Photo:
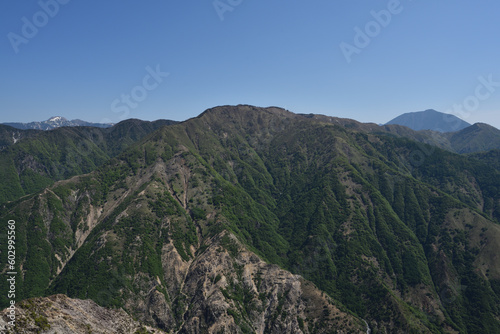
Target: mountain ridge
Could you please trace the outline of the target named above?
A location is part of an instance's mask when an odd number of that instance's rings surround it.
[[[38,191],[58,180],[65,179],[74,175],[90,172],[106,161],[160,127],[178,123],[170,120],[160,120],[152,122],[130,119],[119,123],[109,128],[79,127],[66,127],[56,128],[49,131],[33,130],[20,130],[0,125],[0,144],[5,137],[4,146],[0,153],[0,175],[4,181],[0,185],[0,203],[10,200],[20,196]]]
[[[303,332],[314,332],[316,318],[338,329],[349,324],[364,333],[367,329],[361,318],[375,331],[440,333],[475,332],[493,333],[497,327],[500,273],[497,263],[500,208],[499,202],[500,172],[478,161],[404,138],[359,130],[360,125],[346,121],[349,127],[276,109],[223,105],[188,121],[160,128],[90,173],[59,182],[39,193],[3,205],[2,219],[17,219],[19,226],[19,244],[28,246],[18,254],[24,277],[19,277],[19,293],[24,296],[64,293],[73,298],[91,298],[102,306],[123,308],[150,325],[189,332],[208,329],[222,319],[226,329],[244,333],[252,330],[250,319],[261,319],[262,328],[279,334],[288,322]],[[296,312],[291,301],[293,284],[288,284],[294,275],[300,275],[323,291],[340,311],[355,315],[346,322],[328,307],[311,318],[289,318]],[[258,268],[283,268],[289,271],[262,277],[264,270],[254,270],[257,258],[265,260]],[[287,283],[270,295],[266,287],[275,286],[279,282]]]
[[[18,122],[5,122],[1,124],[5,125],[10,126],[17,129],[26,130],[30,129],[35,130],[43,130],[45,131],[61,127],[70,126],[68,127],[85,126],[104,128],[112,127],[115,124],[109,123],[97,123],[87,122],[79,119],[69,120],[61,116],[54,116],[44,121],[35,121],[26,123]]]

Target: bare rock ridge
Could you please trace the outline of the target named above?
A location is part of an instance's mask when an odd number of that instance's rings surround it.
[[[18,304],[16,310],[16,327],[9,326],[8,310],[1,311],[0,320],[0,328],[3,333],[54,333],[65,334],[94,333],[98,334],[113,333],[143,333],[160,334],[165,332],[142,324],[135,320],[122,309],[109,309],[99,306],[94,302],[90,300],[85,300],[73,299],[63,295],[52,295],[54,296],[35,298],[23,301]]]
[[[209,333],[237,333],[241,331],[255,333],[327,333],[337,330],[338,333],[362,333],[365,326],[361,320],[339,309],[335,302],[299,275],[294,275],[274,265],[266,263],[253,253],[246,250],[234,235],[225,232],[213,238],[209,247],[189,264],[189,268],[181,285],[180,295],[190,296],[191,306],[186,309],[183,318],[188,320],[181,325],[180,333],[198,333],[208,330]],[[169,250],[176,253],[175,247]]]
[[[294,275],[274,265],[266,263],[253,253],[246,250],[233,234],[224,233],[211,239],[210,244],[198,257],[183,266],[175,266],[176,260],[183,262],[175,247],[164,246],[163,255],[165,270],[171,267],[170,276],[166,277],[169,289],[165,294],[154,286],[143,300],[129,300],[128,306],[142,312],[144,321],[155,320],[163,329],[153,328],[135,320],[122,309],[110,309],[102,307],[90,300],[73,299],[63,295],[29,299],[18,304],[16,311],[16,328],[9,327],[8,309],[2,311],[0,318],[0,328],[10,328],[10,333],[171,333],[246,333],[331,333],[364,333],[366,326],[364,321],[340,309],[333,300],[299,275]],[[185,321],[176,325],[174,312],[166,302],[165,295],[181,300],[190,299],[180,310]]]

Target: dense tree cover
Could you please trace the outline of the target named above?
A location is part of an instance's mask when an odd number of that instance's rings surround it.
[[[49,131],[19,130],[0,125],[0,177],[2,181],[0,185],[0,204],[18,198],[23,195],[34,193],[52,184],[56,181],[66,179],[73,176],[91,172],[107,161],[160,127],[166,125],[174,124],[176,122],[163,120],[152,122],[148,122],[136,120],[127,120],[110,128],[74,127],[59,128]],[[21,139],[14,145],[5,143],[2,148],[2,137],[17,136]]]
[[[1,151],[10,146],[18,142],[19,140],[36,136],[42,131],[38,130],[20,130],[4,124],[0,124],[0,151]]]
[[[479,160],[480,161],[488,165],[497,169],[498,170],[500,170],[500,149],[494,149],[489,151],[470,154],[469,153],[468,157]]]
[[[405,139],[363,132],[295,115],[276,108],[220,107],[187,122],[161,129],[100,167],[93,173],[55,186],[39,195],[4,206],[6,214],[1,218],[15,217],[19,222],[20,263],[25,265],[26,276],[19,282],[21,298],[58,292],[81,298],[91,298],[105,306],[120,306],[156,281],[174,309],[184,302],[181,297],[170,299],[163,274],[162,247],[171,243],[184,261],[190,261],[203,251],[203,242],[226,228],[260,256],[310,280],[350,311],[372,323],[375,331],[386,327],[405,332],[444,332],[448,327],[464,333],[494,333],[499,330],[500,270],[488,255],[498,250],[497,233],[500,172],[479,161]],[[94,208],[102,208],[103,215],[90,227],[88,223]],[[230,295],[246,300],[240,287],[234,287]],[[59,259],[70,258],[70,250],[77,250],[62,270]],[[88,233],[81,246],[75,236]],[[109,277],[113,277],[113,286],[108,285]]]

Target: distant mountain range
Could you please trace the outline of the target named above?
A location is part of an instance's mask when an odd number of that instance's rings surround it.
[[[462,120],[454,115],[439,112],[433,109],[429,109],[424,111],[406,113],[399,116],[386,123],[387,125],[396,124],[405,126],[417,131],[422,130],[431,130],[441,132],[453,132],[458,131],[470,126],[471,124]]]
[[[103,328],[128,333],[164,332],[187,333],[500,333],[500,175],[498,150],[479,153],[492,145],[500,130],[480,123],[455,132],[416,131],[402,125],[379,125],[319,115],[300,115],[278,107],[262,108],[240,105],[216,107],[184,122],[127,120],[107,129],[87,127],[63,127],[52,131],[22,130],[0,125],[0,136],[6,146],[0,154],[0,235],[8,236],[8,221],[15,222],[15,266],[4,255],[0,256],[0,269],[16,271],[16,332],[103,333]],[[11,305],[7,293],[0,293],[0,309]],[[9,280],[1,279],[0,291],[9,291]],[[7,310],[0,312],[0,329],[5,325]],[[8,244],[0,241],[0,254],[8,254]]]
[[[437,131],[443,133],[460,131],[472,125],[451,114],[442,113],[432,109],[422,111],[406,113],[398,116],[384,125],[402,125],[416,131],[427,130]],[[85,126],[103,128],[108,128],[114,125],[113,123],[95,123],[84,121],[79,119],[69,120],[61,116],[55,116],[44,121],[24,123],[18,122],[5,122],[0,124],[13,127],[17,129],[26,130],[49,130],[61,127],[66,127]]]
[[[26,130],[30,129],[41,130],[49,130],[60,127],[88,126],[95,127],[103,128],[107,128],[113,126],[113,124],[107,123],[94,123],[88,122],[78,119],[73,120],[69,120],[63,117],[59,116],[54,116],[45,121],[24,123],[14,122],[2,123],[3,125],[7,125],[19,129]]]

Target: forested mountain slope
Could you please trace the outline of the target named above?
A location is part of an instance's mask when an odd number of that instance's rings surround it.
[[[350,119],[341,118],[310,114],[301,116],[311,119],[338,125],[346,128],[352,130],[381,134],[383,133],[397,137],[401,137],[428,144],[459,154],[483,152],[496,149],[500,149],[500,130],[494,127],[484,123],[477,123],[453,132],[443,132],[432,130],[415,130],[409,127],[402,125],[393,123],[379,126],[373,123],[363,123]],[[458,118],[449,120],[449,126],[454,129]]]
[[[79,127],[63,127],[48,131],[20,130],[0,125],[0,138],[6,138],[4,148],[0,152],[0,176],[2,180],[0,184],[0,203],[15,199],[21,196],[38,191],[58,180],[66,179],[72,176],[90,172],[161,126],[177,123],[173,121],[162,120],[150,122],[131,119],[119,123],[111,128]]]
[[[18,240],[18,290],[22,298],[62,293],[74,298],[89,298],[105,307],[122,307],[139,320],[167,331],[194,332],[202,331],[257,332],[366,332],[365,319],[374,332],[411,333],[496,333],[499,329],[500,278],[499,171],[479,161],[406,139],[340,125],[276,108],[237,107],[225,106],[208,110],[195,119],[162,128],[93,171],[58,183],[37,194],[2,205],[2,220],[16,219]]]
[[[21,139],[37,135],[41,131],[37,130],[21,130],[8,126],[0,124],[0,151],[1,151],[17,142]]]

